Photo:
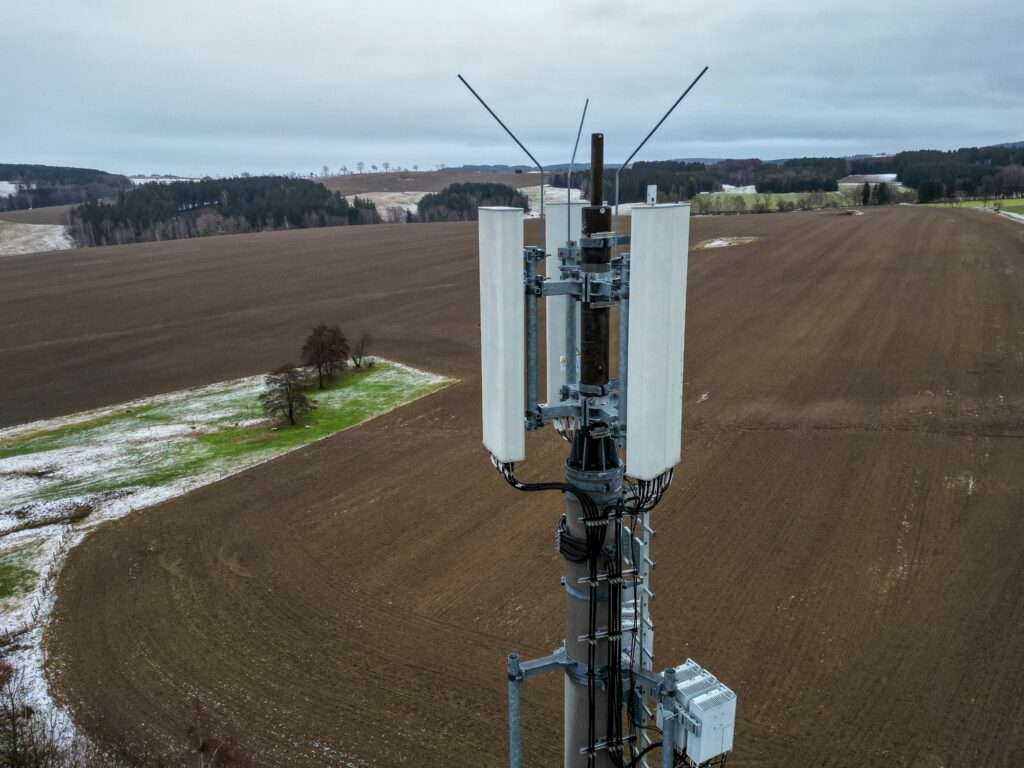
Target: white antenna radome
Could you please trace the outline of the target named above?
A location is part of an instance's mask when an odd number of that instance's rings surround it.
[[[500,462],[517,462],[525,459],[525,346],[524,339],[525,297],[523,285],[524,211],[518,208],[500,207],[480,207],[479,212],[479,261],[481,312],[480,316],[481,342],[483,444]]]
[[[625,474],[641,480],[653,480],[680,462],[681,452],[684,335],[689,233],[689,203],[668,205],[637,206],[632,209],[630,280],[630,309],[628,325],[628,357],[629,385],[627,389],[628,437]]]
[[[578,355],[580,327],[579,316],[579,304],[569,296],[551,296],[546,299],[546,365],[547,403],[557,403],[562,400],[562,386],[568,383],[567,378],[571,359]],[[582,210],[587,202],[580,200],[568,202],[548,202],[545,221],[546,265],[546,277],[550,280],[560,280],[560,266],[558,249],[570,241],[578,244],[582,230]],[[576,317],[575,328],[575,342],[570,350],[567,337],[567,314],[570,302]]]

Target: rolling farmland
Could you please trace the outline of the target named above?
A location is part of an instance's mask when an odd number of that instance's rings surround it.
[[[173,752],[197,703],[208,711],[210,732],[237,740],[259,765],[497,765],[505,760],[504,722],[487,722],[485,710],[504,712],[506,653],[547,654],[561,639],[560,561],[549,544],[561,504],[557,496],[516,495],[492,470],[479,440],[479,344],[475,223],[311,229],[17,256],[0,260],[0,425],[10,425],[268,370],[294,354],[295,339],[323,318],[375,336],[376,354],[460,379],[434,395],[265,464],[98,529],[69,555],[48,633],[53,689],[88,733],[152,755]],[[730,682],[740,701],[733,766],[1012,764],[1024,743],[1024,578],[1024,526],[1019,517],[1024,453],[1024,225],[953,209],[877,208],[851,218],[827,212],[696,218],[690,241],[755,237],[744,244],[691,251],[682,465],[654,520],[656,654],[663,663],[693,655]],[[552,677],[524,687],[527,765],[557,762],[561,753],[561,682]],[[524,479],[541,479],[566,450],[556,434],[531,434]]]
[[[0,221],[27,224],[48,224],[53,225],[66,223],[69,211],[74,206],[68,205],[60,205],[24,210],[18,210],[0,211]]]

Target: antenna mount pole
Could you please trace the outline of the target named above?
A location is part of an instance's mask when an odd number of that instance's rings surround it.
[[[573,663],[565,677],[564,768],[612,768],[613,764],[609,731],[609,678],[616,674],[621,656],[621,613],[610,608],[619,604],[610,591],[622,588],[596,576],[609,573],[618,553],[608,551],[618,522],[613,514],[607,524],[598,528],[599,547],[583,562],[564,559],[565,609],[565,653]],[[624,467],[606,424],[591,423],[583,425],[575,434],[566,467],[566,480],[593,498],[602,513],[621,499]],[[596,132],[591,138],[591,205],[584,207],[581,246],[581,268],[584,273],[604,273],[611,270],[611,209],[602,199],[604,135]],[[599,397],[609,393],[609,303],[597,300],[581,302],[579,395]],[[566,534],[576,540],[586,541],[589,534],[581,505],[573,495],[566,493]]]

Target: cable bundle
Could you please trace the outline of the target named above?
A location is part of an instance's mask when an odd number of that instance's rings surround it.
[[[655,745],[640,750],[633,745],[627,764],[624,747],[627,740],[637,745],[639,729],[661,730],[653,726],[642,725],[636,710],[635,679],[632,671],[640,638],[640,610],[637,574],[640,568],[634,561],[633,543],[637,523],[657,505],[672,481],[672,470],[653,480],[626,481],[626,491],[618,502],[603,509],[585,492],[568,482],[524,483],[514,476],[515,463],[500,462],[492,455],[492,464],[511,486],[524,492],[555,491],[571,494],[578,502],[583,512],[585,538],[576,538],[569,533],[567,517],[563,515],[556,526],[556,551],[568,561],[588,564],[589,600],[587,669],[588,701],[588,766],[594,766],[596,759],[597,640],[599,568],[604,558],[609,590],[607,604],[608,707],[606,713],[606,743],[612,762],[619,768],[630,768],[639,765],[640,761]],[[633,568],[632,583],[634,611],[629,654],[629,691],[623,691],[622,646],[622,593],[625,581],[623,566],[623,517],[629,517],[629,561]],[[614,549],[611,557],[601,557],[608,524],[614,524]],[[623,738],[623,709],[632,733],[628,739]]]
[[[671,469],[653,480],[631,480],[627,478],[625,482],[629,492],[625,496],[624,502],[627,514],[636,515],[651,511],[660,501],[663,495],[671,484],[675,470]]]

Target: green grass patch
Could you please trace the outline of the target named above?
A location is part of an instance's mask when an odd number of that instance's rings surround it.
[[[141,487],[153,488],[204,475],[222,476],[356,425],[448,384],[445,378],[382,361],[369,370],[350,371],[330,382],[323,391],[312,387],[307,394],[317,407],[294,425],[273,421],[264,414],[257,399],[262,389],[262,376],[167,396],[41,426],[32,432],[17,432],[6,438],[0,432],[0,497],[9,505],[52,501]]]
[[[32,588],[38,575],[36,571],[29,567],[29,563],[38,555],[39,544],[29,543],[0,552],[0,601],[26,593]]]
[[[82,434],[99,429],[107,425],[115,423],[124,418],[125,413],[110,413],[74,422],[67,425],[49,428],[45,427],[35,431],[19,434],[16,438],[0,439],[0,460],[13,457],[43,452],[74,445],[80,442]]]
[[[853,204],[851,199],[839,192],[801,193],[738,193],[718,192],[700,195],[692,201],[695,213],[699,204],[702,210],[709,210],[703,206],[712,206],[709,212],[733,212],[736,199],[742,199],[745,207],[745,212],[753,212],[756,205],[766,198],[770,211],[776,211],[780,201],[791,203],[795,207],[799,207],[801,199],[810,200],[818,197],[822,206],[847,207]]]
[[[1006,210],[1014,212],[1020,212],[1020,208],[1024,208],[1024,198],[1003,198],[1005,199],[981,200],[966,200],[959,202],[936,202],[924,204],[923,205],[935,207],[991,207],[1000,206],[1002,210]]]

